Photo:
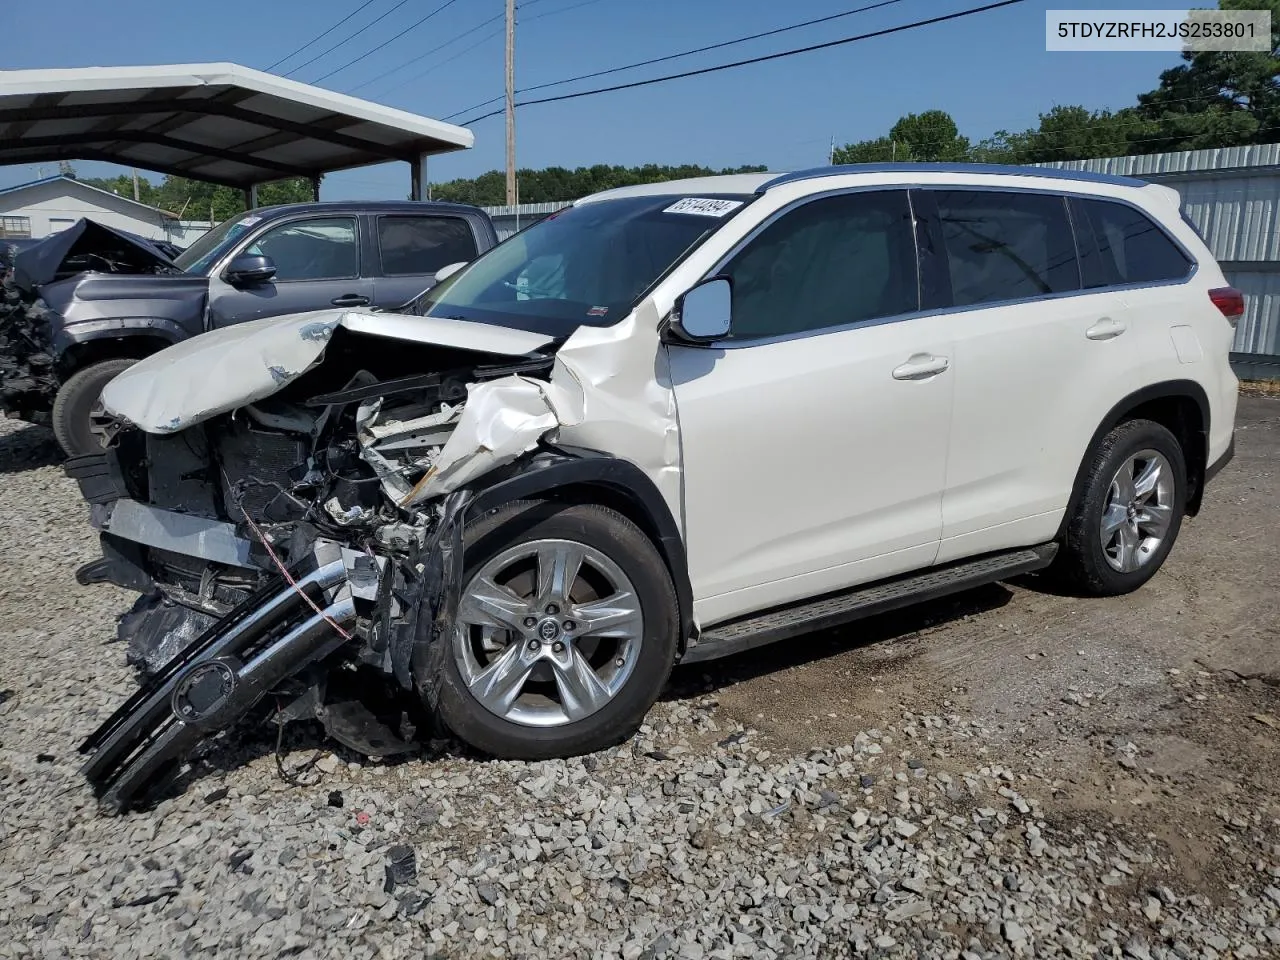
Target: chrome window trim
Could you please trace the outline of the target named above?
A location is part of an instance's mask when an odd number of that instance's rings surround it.
[[[1200,261],[1148,211],[1127,199],[1099,195],[1095,193],[1054,188],[972,184],[943,184],[910,182],[899,184],[872,184],[835,188],[797,198],[774,211],[742,238],[699,279],[699,283],[721,274],[728,263],[778,219],[805,204],[830,197],[865,192],[907,191],[912,220],[915,225],[915,208],[910,196],[913,191],[978,190],[988,192],[1017,192],[1055,195],[1063,198],[1069,224],[1075,237],[1075,225],[1067,198],[1074,197],[1122,204],[1136,210],[1154,224],[1183,254],[1189,262],[1189,272],[1183,277],[1165,281],[1127,283],[1065,291],[1034,296],[912,312],[773,336],[737,340],[728,338],[701,344],[685,345],[707,349],[739,349],[790,341],[916,319],[1028,304],[1066,298],[1162,287],[1188,285],[1199,274]],[[918,284],[922,274],[919,257],[918,233],[913,228],[913,245],[916,250]]]

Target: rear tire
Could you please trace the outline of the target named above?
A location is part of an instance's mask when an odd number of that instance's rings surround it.
[[[1177,438],[1165,427],[1152,421],[1139,419],[1120,423],[1103,438],[1092,454],[1077,504],[1067,524],[1061,548],[1052,570],[1068,587],[1090,596],[1113,596],[1132,592],[1147,582],[1161,567],[1178,535],[1185,510],[1187,490],[1186,459]]]
[[[469,745],[499,758],[533,760],[589,753],[616,744],[633,734],[665,685],[675,659],[679,619],[675,591],[666,565],[651,541],[634,523],[615,511],[598,505],[518,500],[472,522],[464,532],[464,572],[455,630],[434,640],[426,658],[416,665],[418,683],[444,725]],[[584,556],[580,570],[559,593],[543,577],[543,558],[563,548]],[[504,583],[507,593],[495,593],[501,603],[526,598],[513,615],[500,611],[515,627],[494,628],[477,611],[501,608],[479,604],[475,591]],[[479,675],[508,655],[520,662],[512,668],[514,698],[498,693]],[[614,616],[609,627],[589,628],[606,610]],[[561,608],[547,601],[564,596]],[[629,611],[626,621],[616,619],[619,611]],[[583,679],[575,679],[579,670],[592,671]]]
[[[52,427],[58,444],[67,456],[71,457],[100,452],[103,445],[91,428],[92,420],[91,415],[105,387],[111,380],[134,364],[136,359],[119,358],[104,361],[82,368],[68,378],[56,394],[52,408]]]

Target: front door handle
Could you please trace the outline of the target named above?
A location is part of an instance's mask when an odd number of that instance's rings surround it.
[[[370,303],[369,298],[358,294],[349,294],[337,297],[331,300],[331,304],[338,307],[348,307],[365,306]]]
[[[939,357],[928,354],[915,354],[892,371],[893,379],[914,381],[925,380],[944,372],[949,368],[949,360],[945,357]]]
[[[1085,334],[1088,339],[1099,341],[1114,339],[1126,331],[1127,325],[1122,321],[1105,317],[1100,319],[1087,330]]]

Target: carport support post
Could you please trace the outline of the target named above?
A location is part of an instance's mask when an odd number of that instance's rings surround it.
[[[320,198],[320,192],[321,176],[314,176],[310,179],[313,201],[319,202]]]
[[[255,209],[258,205],[258,184],[254,183],[249,186],[244,192],[244,201],[248,209]]]
[[[430,189],[428,173],[428,154],[423,153],[411,161],[412,176],[411,191],[411,200],[430,200]]]

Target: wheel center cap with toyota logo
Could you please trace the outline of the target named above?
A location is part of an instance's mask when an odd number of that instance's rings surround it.
[[[548,618],[541,621],[537,629],[538,636],[545,643],[550,643],[560,638],[561,629],[558,623],[553,619]]]

